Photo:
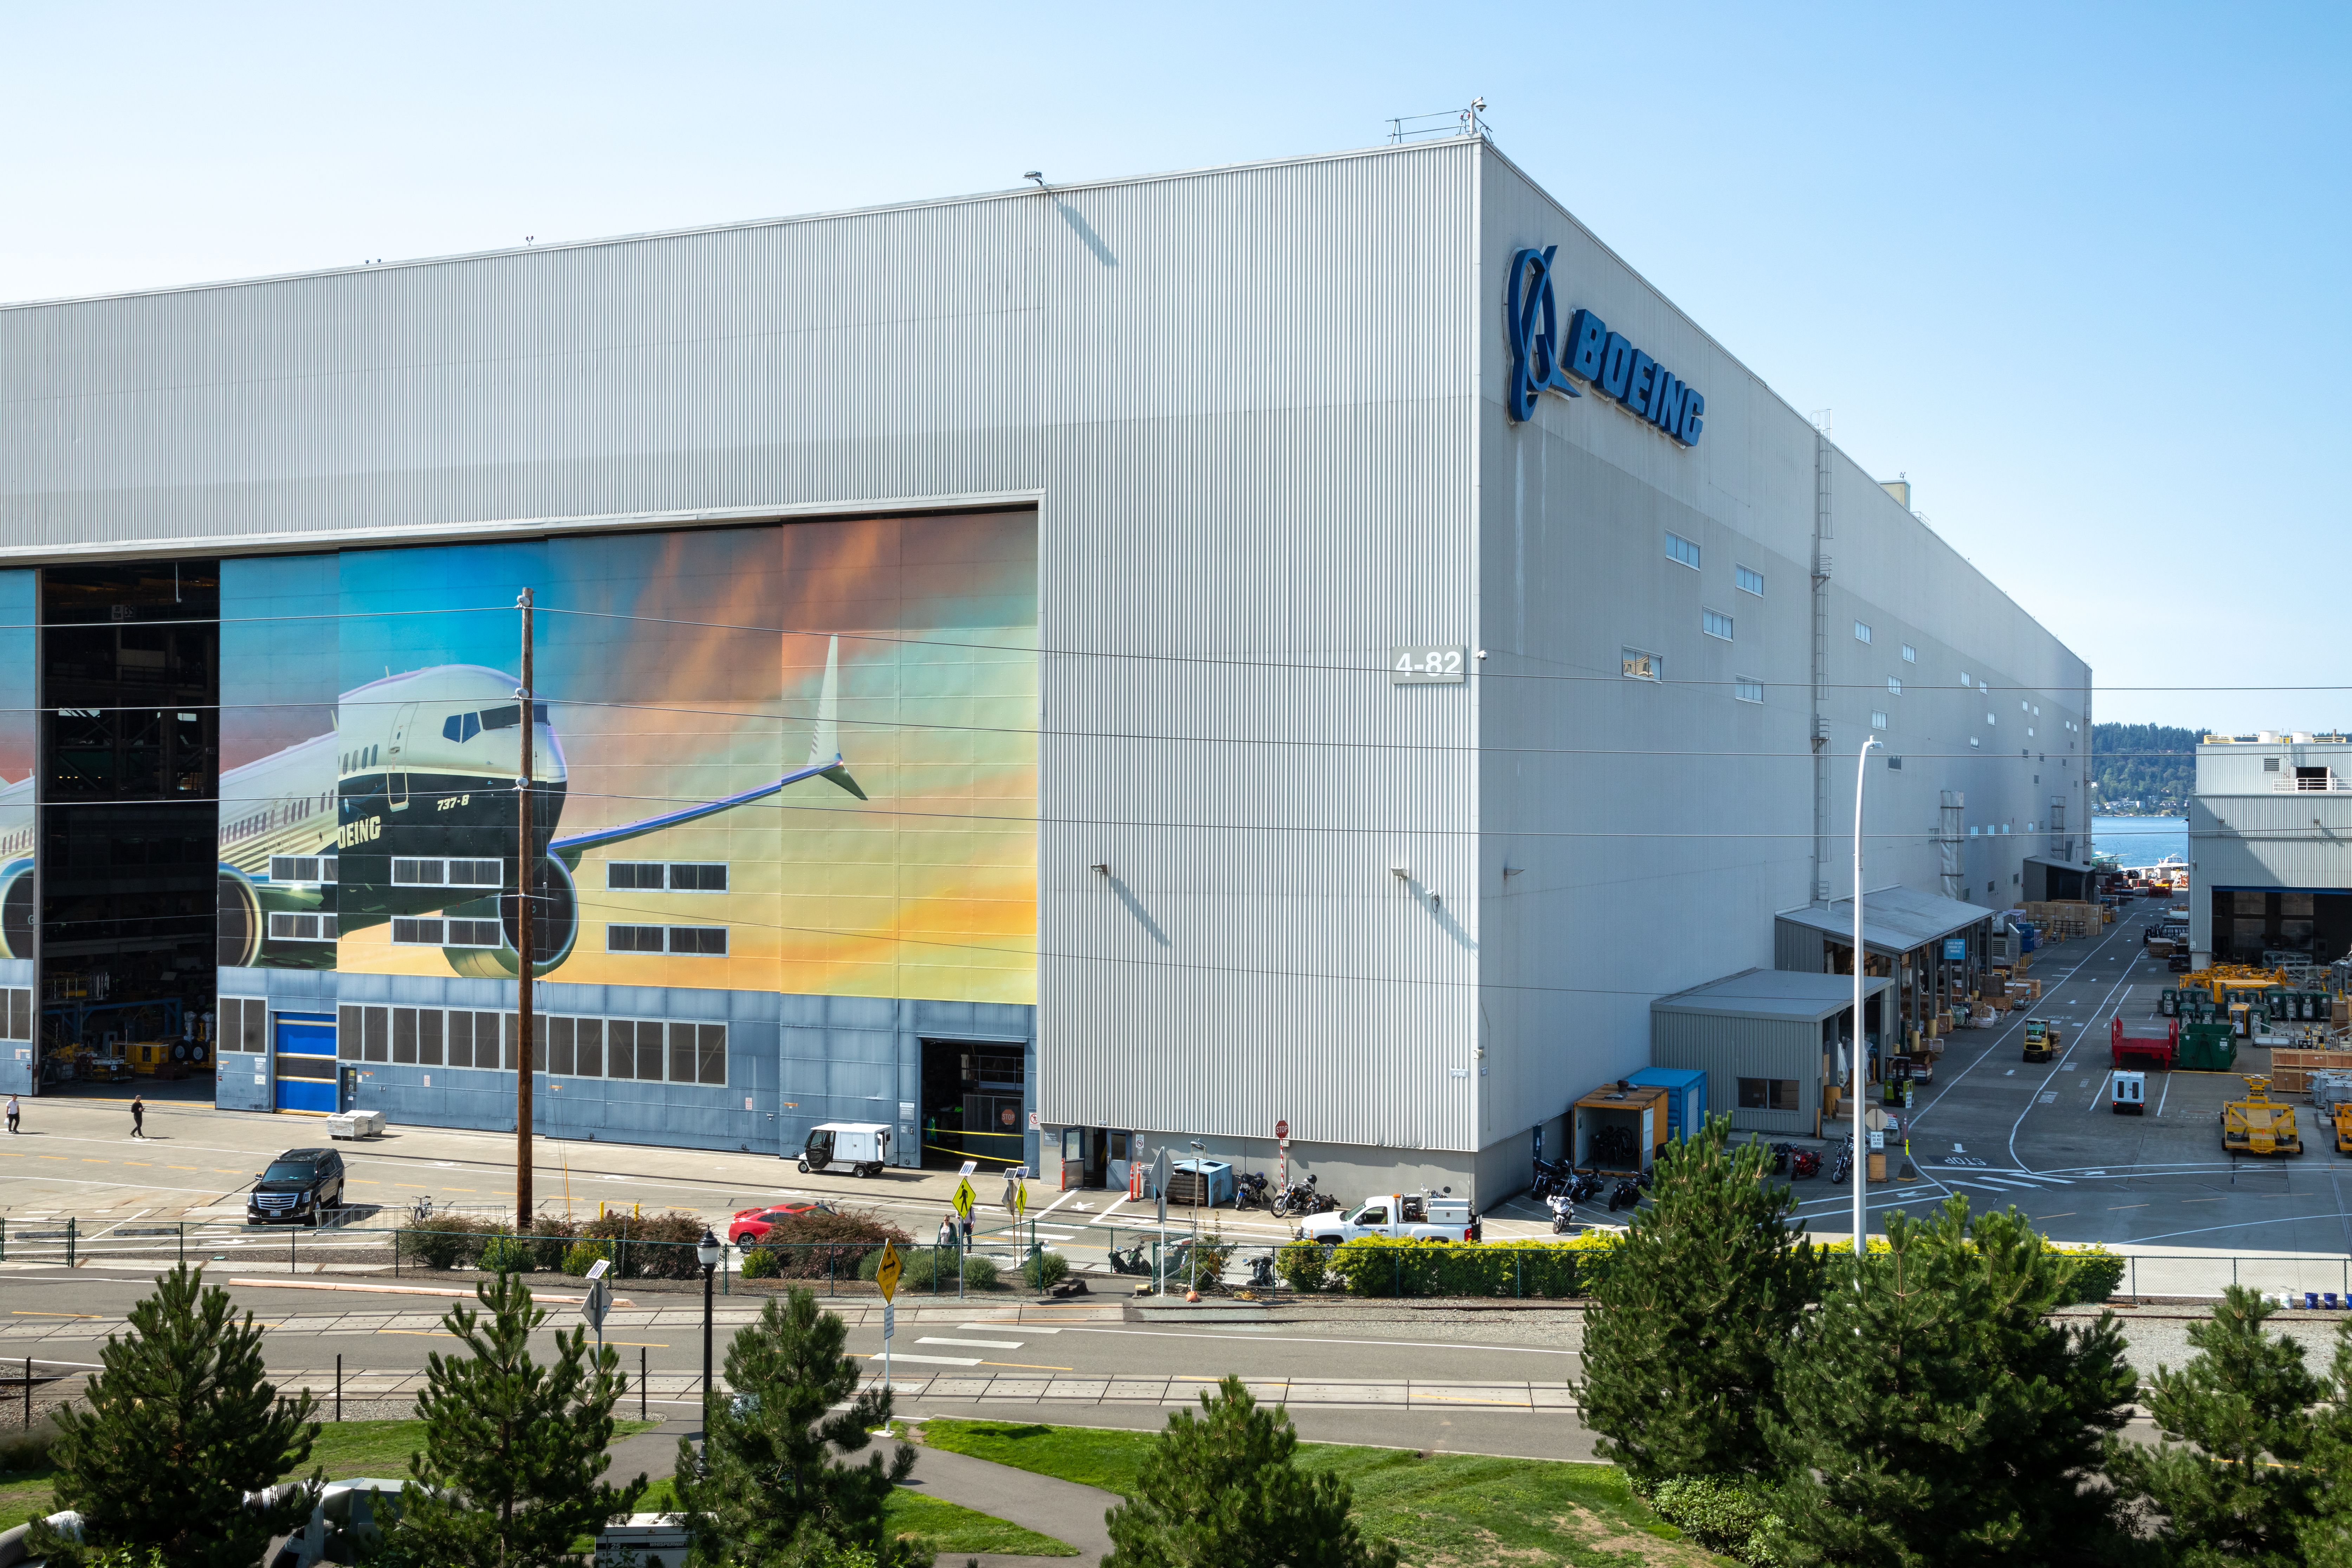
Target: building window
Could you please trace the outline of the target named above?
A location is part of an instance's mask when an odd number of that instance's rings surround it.
[[[1889,754],[1886,760],[1886,766],[1891,771],[1901,771],[1903,767],[1903,758],[1898,754]]]
[[[1989,711],[1986,717],[1986,721],[1988,725],[1993,725],[1997,724],[1997,717],[1992,713]]]
[[[1792,1112],[1800,1110],[1800,1080],[1741,1078],[1738,1079],[1738,1109]]]
[[[1959,675],[1959,682],[1965,688],[1969,688],[1973,685],[1969,672],[1963,671]]]
[[[1653,653],[1629,647],[1622,649],[1622,672],[1625,679],[1653,681],[1662,680],[1663,673],[1663,658]]]
[[[503,863],[496,859],[416,859],[396,858],[392,861],[392,881],[396,886],[444,886],[466,888],[499,888],[503,886]]]
[[[1980,748],[1980,738],[1974,737],[1970,737],[1969,742],[1972,749]]]
[[[1747,677],[1739,677],[1735,679],[1735,696],[1738,700],[1760,704],[1764,700],[1764,685],[1760,680]]]
[[[299,883],[334,883],[337,879],[337,858],[332,856],[321,857],[299,857],[271,856],[269,861],[269,879],[275,882]]]
[[[1856,640],[1865,643],[1873,642],[1873,629],[1868,624],[1857,620],[1853,624],[1853,633]]]
[[[1902,695],[1903,688],[1900,679],[1894,677],[1888,677],[1886,683],[1887,689],[1890,694]]]
[[[728,891],[728,866],[724,863],[672,863],[612,862],[607,865],[609,890],[655,890],[720,892]]]
[[[2281,759],[2277,757],[2267,757],[2263,760],[2263,772],[2275,773],[2281,771]]]
[[[1743,565],[1736,567],[1737,585],[1739,590],[1760,597],[1766,590],[1762,574]]]
[[[728,927],[638,925],[611,924],[607,925],[607,951],[611,952],[633,952],[724,956],[728,951]]]
[[[1665,552],[1668,558],[1695,569],[1699,568],[1701,563],[1701,550],[1698,544],[1669,531],[1665,536]]]
[[[273,941],[292,942],[335,942],[338,936],[338,916],[331,914],[317,914],[272,911],[268,922],[268,938]]]
[[[1874,710],[1871,715],[1871,727],[1875,730],[1885,730],[1888,726],[1888,716],[1884,710]]]
[[[1734,638],[1734,622],[1732,617],[1713,610],[1702,608],[1702,628],[1705,635],[1728,641]]]
[[[394,944],[462,948],[496,948],[503,944],[499,922],[497,919],[449,919],[431,917],[394,919],[392,941]]]
[[[1901,657],[1905,662],[1916,663],[1916,647],[1906,643],[1901,646]]]

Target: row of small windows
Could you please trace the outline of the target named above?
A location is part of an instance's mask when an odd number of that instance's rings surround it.
[[[1764,682],[1746,676],[1735,679],[1734,693],[1737,700],[1744,702],[1761,703],[1764,700]]]
[[[331,942],[338,940],[338,915],[331,914],[272,911],[268,918],[268,938],[275,942]]]
[[[394,944],[459,948],[497,948],[502,945],[503,936],[500,921],[491,918],[398,917],[392,921]]]
[[[1764,595],[1764,579],[1761,574],[1745,566],[1736,567],[1737,585],[1740,590],[1759,597]]]
[[[1734,618],[1715,610],[1702,608],[1702,630],[1705,635],[1728,641],[1734,638]]]
[[[727,1079],[727,1024],[545,1016],[535,1021],[532,1070],[565,1077],[725,1086]],[[337,1055],[341,1060],[510,1071],[518,1070],[520,1029],[516,1014],[378,1005],[342,1005],[338,1013]]]
[[[1667,558],[1696,570],[1702,566],[1702,552],[1700,544],[1668,530],[1665,534],[1665,552]],[[1761,573],[1744,565],[1736,565],[1735,570],[1737,585],[1739,590],[1761,597],[1765,590],[1765,581]]]
[[[338,858],[334,856],[312,857],[271,856],[269,859],[268,878],[272,882],[293,883],[335,883],[338,879]]]
[[[414,886],[497,889],[504,887],[503,862],[498,859],[453,859],[394,858],[392,862],[392,880],[394,886]]]
[[[724,863],[615,862],[607,865],[607,888],[615,890],[652,890],[727,892],[729,867]]]
[[[728,927],[675,926],[612,923],[607,925],[607,952],[632,952],[723,956],[728,952]]]

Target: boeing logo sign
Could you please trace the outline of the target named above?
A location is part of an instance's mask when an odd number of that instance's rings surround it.
[[[1582,395],[1578,381],[1591,385],[1685,447],[1696,445],[1704,426],[1705,398],[1588,310],[1577,310],[1569,320],[1564,336],[1560,333],[1551,271],[1556,247],[1518,250],[1511,262],[1506,298],[1506,328],[1514,359],[1506,407],[1514,423],[1531,419],[1538,394],[1550,390],[1570,397]]]

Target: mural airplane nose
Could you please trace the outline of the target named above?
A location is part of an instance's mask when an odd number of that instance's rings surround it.
[[[402,705],[395,714],[387,748],[386,794],[389,810],[404,810],[409,802],[408,777],[404,757],[405,742],[419,705],[414,701]]]

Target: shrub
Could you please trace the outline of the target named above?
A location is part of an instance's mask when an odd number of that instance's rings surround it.
[[[436,1269],[449,1269],[478,1257],[487,1236],[494,1229],[488,1222],[459,1215],[439,1215],[399,1228],[395,1239],[398,1256]]]
[[[2123,1281],[2126,1267],[2125,1258],[2095,1244],[2083,1247],[2057,1247],[2065,1265],[2069,1304],[2100,1304],[2106,1301]]]
[[[483,1246],[478,1258],[477,1267],[480,1271],[502,1274],[530,1272],[534,1268],[532,1245],[527,1240],[510,1234],[500,1233],[490,1236]]]
[[[1451,1243],[1422,1238],[1359,1237],[1331,1251],[1328,1269],[1341,1289],[1362,1297],[1434,1296],[1561,1298],[1585,1293],[1591,1275],[1618,1243],[1612,1233],[1590,1233],[1560,1243],[1537,1240],[1488,1243]],[[1297,1243],[1282,1255],[1286,1261]]]
[[[614,1244],[608,1241],[578,1240],[565,1247],[560,1265],[562,1273],[584,1278],[598,1261],[610,1259]]]
[[[742,1252],[740,1262],[740,1272],[742,1278],[749,1279],[778,1277],[780,1272],[778,1253],[765,1247],[752,1247]]]
[[[1749,1488],[1709,1475],[1673,1477],[1660,1484],[1650,1500],[1654,1510],[1700,1545],[1749,1564],[1770,1564],[1776,1561],[1770,1542],[1780,1522],[1760,1498]]]
[[[675,1210],[658,1215],[609,1214],[579,1225],[577,1234],[585,1239],[618,1241],[614,1273],[616,1277],[691,1279],[699,1278],[700,1267],[694,1249],[708,1227],[700,1217]]]
[[[899,1249],[902,1265],[900,1289],[925,1292],[953,1289],[956,1274],[953,1248],[939,1247],[909,1247]],[[963,1259],[962,1279],[966,1289],[993,1289],[998,1281],[998,1268],[992,1260],[977,1256],[968,1256]],[[859,1262],[856,1277],[868,1282],[875,1280],[882,1252],[877,1247]]]
[[[1310,1241],[1296,1241],[1282,1247],[1276,1256],[1276,1270],[1284,1282],[1294,1293],[1304,1294],[1318,1292],[1325,1289],[1329,1278],[1329,1261],[1322,1245]]]
[[[825,1279],[854,1274],[863,1258],[886,1240],[897,1243],[903,1254],[911,1245],[908,1234],[868,1213],[845,1211],[796,1215],[773,1224],[753,1251],[766,1254],[763,1277]],[[745,1272],[750,1274],[751,1252],[745,1253]]]
[[[528,1248],[531,1268],[551,1271],[560,1268],[578,1229],[577,1224],[566,1218],[542,1215],[535,1218],[523,1243]]]
[[[1060,1254],[1041,1247],[1022,1264],[1021,1272],[1024,1280],[1031,1289],[1042,1292],[1066,1277],[1070,1271],[1067,1259]]]

